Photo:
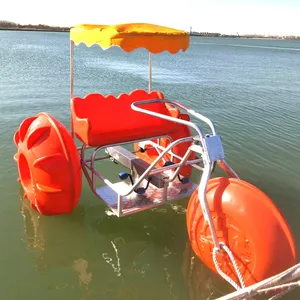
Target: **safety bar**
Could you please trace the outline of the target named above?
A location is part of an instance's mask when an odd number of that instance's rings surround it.
[[[143,145],[144,143],[153,147],[160,149],[162,152],[165,148],[155,143],[150,140],[151,141],[142,142],[138,143]],[[202,159],[196,159],[192,161],[195,163],[189,163],[189,161],[186,163],[189,165],[193,165],[191,166],[201,171],[203,171],[203,168],[196,164],[202,161]],[[180,160],[181,162],[183,159],[183,157],[172,152],[174,151],[170,150],[169,152],[171,155],[171,159],[172,157],[172,156]],[[150,175],[153,174],[157,173],[159,172],[152,173],[155,171],[153,170]],[[197,141],[197,139],[198,138],[194,137],[194,140]],[[173,161],[172,158],[171,161]],[[159,171],[161,169],[160,167]],[[174,165],[173,166],[175,169]],[[166,168],[168,167],[163,167]],[[170,169],[169,167],[168,169]]]
[[[173,100],[165,99],[154,99],[150,100],[143,100],[134,102],[131,104],[131,108],[136,111],[137,111],[154,116],[167,120],[179,123],[193,128],[198,132],[200,137],[204,138],[204,134],[201,128],[196,125],[192,122],[179,119],[162,114],[151,111],[137,107],[144,104],[146,104],[160,102],[169,103],[177,106],[183,109],[200,120],[206,123],[211,128],[213,135],[216,135],[217,133],[215,126],[211,120],[204,116],[198,113],[193,110],[188,108],[182,104],[177,101]]]
[[[96,147],[94,146],[90,146],[83,143],[82,146],[76,149],[82,152],[80,156],[82,161],[83,159],[84,161],[84,155],[83,153],[85,149],[95,148],[96,149],[92,152],[94,153],[96,151],[95,155],[92,154],[90,159],[89,161],[93,160],[97,160],[95,157],[97,152],[102,149],[104,149],[110,147],[119,146],[128,144],[133,143],[147,142],[149,140],[144,138],[143,139],[139,139],[131,141],[119,143],[115,143]],[[173,139],[168,135],[163,135],[159,136],[156,136],[151,139],[157,139],[166,138],[170,140],[172,143]],[[133,153],[136,152],[135,150]]]
[[[216,129],[214,125],[209,119],[202,115],[186,107],[177,101],[165,99],[154,99],[152,100],[143,100],[134,102],[131,104],[131,108],[136,111],[146,114],[150,115],[166,120],[185,125],[192,128],[196,131],[198,135],[203,148],[203,158],[208,162],[210,162],[209,152],[206,145],[205,140],[205,135],[202,130],[200,126],[197,125],[192,122],[176,118],[155,112],[140,108],[138,106],[146,104],[154,103],[158,102],[169,103],[179,107],[185,110],[200,120],[206,123],[211,129],[214,136],[218,135]]]

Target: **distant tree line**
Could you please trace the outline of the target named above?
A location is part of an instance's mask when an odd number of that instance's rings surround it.
[[[42,24],[35,25],[29,24],[23,25],[16,23],[8,21],[0,20],[0,28],[3,29],[25,29],[44,30],[63,31],[68,31],[71,29],[68,27],[51,26]]]
[[[203,32],[197,32],[194,31],[190,32],[190,35],[197,36],[203,36],[216,37],[220,37],[221,35],[221,33],[217,33]]]
[[[212,37],[220,37],[239,38],[260,38],[279,39],[285,39],[296,40],[300,40],[300,36],[284,36],[268,35],[270,36],[256,34],[238,35],[239,34],[234,35],[209,32],[199,32],[191,31],[190,34],[192,36]]]

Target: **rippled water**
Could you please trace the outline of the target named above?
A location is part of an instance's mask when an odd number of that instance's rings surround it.
[[[16,150],[13,141],[13,135],[22,120],[41,111],[46,111],[69,126],[69,42],[67,33],[56,33],[0,31],[0,179],[1,197],[0,240],[2,247],[0,259],[2,269],[0,284],[1,296],[6,299],[194,299],[215,298],[228,291],[228,287],[196,259],[196,264],[192,264],[193,254],[188,243],[185,221],[186,200],[151,211],[120,219],[106,215],[104,204],[94,196],[85,183],[80,204],[73,214],[67,216],[49,217],[40,216],[29,208],[27,201],[22,201],[22,193],[17,182],[17,170],[12,158]],[[215,122],[223,139],[227,160],[243,179],[253,183],[270,196],[289,222],[297,243],[300,248],[300,228],[299,224],[300,202],[300,149],[300,43],[296,41],[237,39],[191,38],[191,48],[185,53],[174,56],[164,53],[153,58],[153,88],[162,90],[166,97],[179,100],[204,114]],[[145,51],[141,50],[126,55],[119,48],[104,52],[97,46],[87,49],[84,45],[75,49],[76,94],[81,96],[88,92],[114,93],[128,92],[134,88],[147,88],[148,57]],[[119,171],[111,168],[107,171],[113,176]],[[299,298],[299,293],[285,298],[294,299]]]

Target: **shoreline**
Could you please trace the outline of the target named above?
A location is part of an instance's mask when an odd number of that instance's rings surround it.
[[[203,33],[199,32],[201,33],[190,33],[190,36],[197,37],[205,37],[224,38],[232,38],[241,39],[239,38],[246,39],[256,39],[275,40],[293,40],[298,41],[300,40],[300,36],[281,36],[273,35],[267,36],[256,34],[236,35],[225,34],[215,33]]]
[[[27,28],[11,27],[0,27],[0,31],[35,31],[52,32],[68,32],[71,30],[67,28],[66,29],[64,28],[31,28],[25,27]]]
[[[193,37],[204,37],[225,38],[233,38],[240,39],[238,38],[249,39],[259,39],[280,40],[293,40],[298,41],[300,40],[300,36],[266,36],[253,34],[245,35],[232,35],[216,33],[209,33],[193,32],[189,34],[189,35]],[[70,28],[64,27],[52,27],[50,26],[40,28],[32,26],[28,27],[24,26],[25,27],[8,27],[0,26],[0,31],[30,31],[51,32],[70,32]]]

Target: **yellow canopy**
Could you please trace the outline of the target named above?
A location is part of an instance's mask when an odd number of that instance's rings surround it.
[[[166,27],[156,25],[140,23],[134,23],[130,24],[108,25],[101,25],[83,24],[72,27],[70,31],[70,38],[76,46],[81,43],[85,43],[89,47],[95,44],[100,45],[104,50],[112,46],[120,46],[124,51],[129,52],[139,48],[145,48],[152,53],[157,53],[165,51],[169,51],[171,53],[176,53],[181,50],[186,51],[189,45],[189,35],[187,32]]]

